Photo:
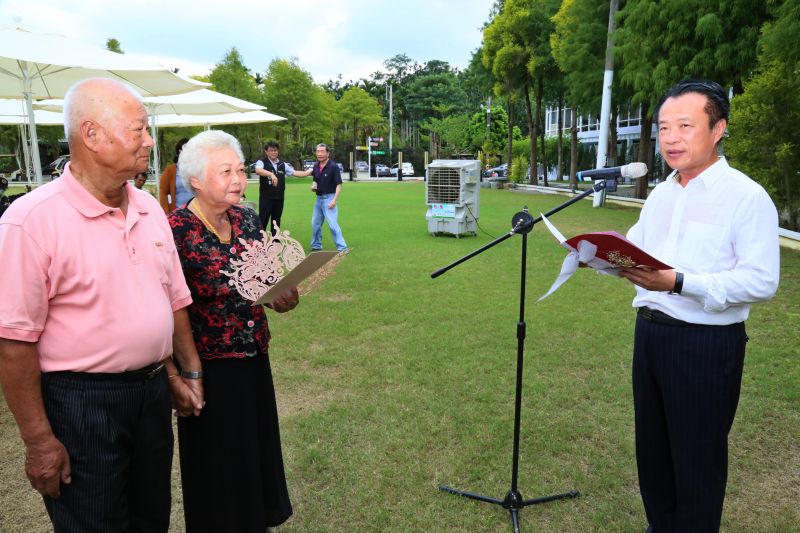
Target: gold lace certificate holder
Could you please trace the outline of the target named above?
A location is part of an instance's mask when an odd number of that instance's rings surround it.
[[[296,266],[273,285],[262,295],[258,298],[254,305],[263,305],[270,304],[282,294],[293,287],[298,286],[305,280],[310,277],[334,258],[339,255],[339,252],[333,251],[317,251],[308,255]]]

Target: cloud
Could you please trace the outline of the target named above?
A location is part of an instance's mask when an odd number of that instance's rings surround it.
[[[262,74],[272,59],[297,57],[301,67],[310,72],[316,81],[322,83],[341,74],[344,81],[359,79],[381,69],[383,61],[403,52],[419,63],[438,58],[459,67],[465,67],[473,50],[481,44],[480,26],[487,18],[494,0],[407,0],[402,3],[386,0],[227,0],[138,0],[134,2],[118,0],[85,0],[81,2],[64,2],[60,0],[5,0],[0,3],[0,25],[13,25],[15,16],[21,19],[21,25],[31,30],[58,33],[104,47],[108,38],[116,37],[125,53],[170,67],[179,67],[182,74],[206,74],[233,47],[238,48],[248,68]]]

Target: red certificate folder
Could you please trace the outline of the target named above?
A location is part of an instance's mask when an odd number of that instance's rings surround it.
[[[595,256],[617,267],[632,267],[643,266],[658,270],[668,270],[673,268],[651,256],[622,235],[612,231],[596,232],[579,235],[568,239],[564,243],[577,250],[580,241],[587,241],[595,245],[597,249]]]

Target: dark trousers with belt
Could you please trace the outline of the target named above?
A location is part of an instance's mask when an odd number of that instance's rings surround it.
[[[282,212],[284,208],[284,198],[272,198],[265,196],[259,196],[259,217],[263,228],[274,235],[276,233],[275,228],[272,222],[276,223],[280,228]]]
[[[728,437],[738,405],[747,337],[743,322],[727,326],[712,326],[666,323],[638,314],[636,325],[633,361],[633,388],[635,415],[636,455],[641,494],[648,520],[656,533],[678,532],[685,533],[719,531],[727,479]]]
[[[56,533],[110,532],[167,532],[169,525],[173,437],[171,419],[171,404],[166,374],[163,370],[151,378],[105,379],[82,373],[58,372],[42,374],[42,390],[46,412],[55,435],[64,445],[69,455],[71,466],[71,484],[62,484],[60,498],[44,497],[44,502]]]

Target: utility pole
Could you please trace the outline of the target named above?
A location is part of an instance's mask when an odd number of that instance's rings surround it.
[[[393,124],[393,90],[391,82],[386,85],[388,85],[389,116],[389,167],[391,167],[392,153],[392,146]]]
[[[611,88],[613,80],[613,33],[615,30],[615,14],[618,8],[618,0],[610,0],[610,7],[608,25],[607,44],[603,82],[599,137],[597,153],[596,168],[602,168],[606,166],[607,152],[610,122],[611,92]],[[601,192],[594,194],[593,203],[593,207],[599,207],[604,204],[606,192],[604,188]]]

